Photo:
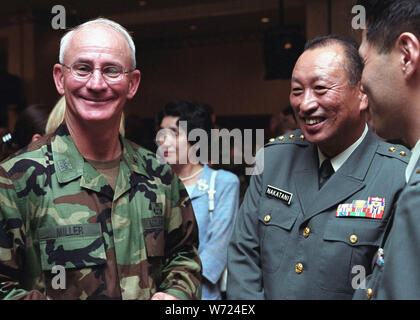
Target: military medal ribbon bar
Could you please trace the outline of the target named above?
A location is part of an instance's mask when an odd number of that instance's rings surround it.
[[[337,209],[336,213],[336,217],[357,217],[375,219],[382,219],[384,214],[385,206],[385,198],[375,197],[369,197],[367,201],[363,200],[355,200],[350,204],[340,204]]]

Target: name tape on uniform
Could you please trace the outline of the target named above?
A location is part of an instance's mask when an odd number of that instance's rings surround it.
[[[293,195],[292,193],[279,189],[270,185],[268,185],[266,191],[266,195],[276,198],[284,202],[288,205],[290,206]]]
[[[340,204],[337,209],[336,213],[336,217],[357,217],[375,219],[382,219],[384,214],[385,206],[385,199],[378,197],[369,197],[367,201],[363,200],[355,200],[350,204]]]

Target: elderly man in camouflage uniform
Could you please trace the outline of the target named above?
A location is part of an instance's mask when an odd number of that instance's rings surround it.
[[[55,64],[53,74],[58,92],[66,97],[67,108],[64,121],[54,133],[32,144],[0,165],[0,298],[8,299],[200,299],[201,265],[198,254],[198,231],[191,204],[183,185],[167,165],[161,165],[152,154],[118,135],[119,123],[126,100],[132,98],[136,92],[140,81],[140,71],[135,69],[135,49],[132,40],[124,28],[110,20],[98,19],[80,26],[63,37],[60,48],[60,64]],[[63,271],[65,283],[56,279]]]

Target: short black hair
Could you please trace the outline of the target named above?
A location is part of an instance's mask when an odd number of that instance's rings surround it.
[[[348,74],[349,81],[351,86],[354,87],[361,79],[364,65],[362,61],[358,52],[359,44],[354,40],[348,37],[336,34],[331,34],[333,35],[321,36],[313,39],[309,41],[305,44],[304,51],[325,47],[332,45],[340,45],[344,50],[347,60],[345,64],[345,68]]]
[[[187,136],[194,129],[203,129],[208,135],[210,138],[211,130],[213,126],[210,113],[208,109],[203,105],[201,103],[183,100],[176,100],[166,104],[161,112],[158,113],[155,119],[157,128],[159,127],[164,117],[169,116],[179,117],[178,124],[180,120],[181,121],[187,121]]]
[[[420,0],[359,0],[359,5],[362,5],[366,11],[366,20],[367,24],[366,28],[366,38],[368,42],[374,45],[379,53],[389,53],[399,36],[405,32],[410,32],[420,39]]]

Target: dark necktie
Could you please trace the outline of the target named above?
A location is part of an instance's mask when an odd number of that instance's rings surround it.
[[[325,159],[322,164],[319,170],[319,189],[323,188],[322,187],[325,183],[332,175],[335,172],[333,168],[329,159]]]

